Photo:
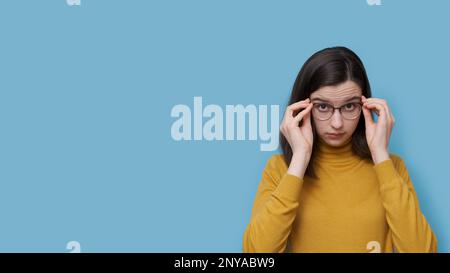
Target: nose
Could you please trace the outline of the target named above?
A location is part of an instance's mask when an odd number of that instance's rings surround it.
[[[341,114],[340,111],[334,111],[334,112],[331,118],[331,125],[334,129],[338,130],[342,128],[343,124],[343,119]]]

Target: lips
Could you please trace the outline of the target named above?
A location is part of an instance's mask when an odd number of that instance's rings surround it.
[[[326,135],[331,138],[338,138],[344,135],[344,133],[336,133],[338,134],[334,133],[327,133]]]

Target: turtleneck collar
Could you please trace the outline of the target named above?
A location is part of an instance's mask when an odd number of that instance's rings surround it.
[[[325,162],[330,163],[335,166],[345,166],[352,163],[359,162],[360,160],[359,156],[354,153],[352,149],[352,139],[351,137],[344,142],[344,143],[337,147],[332,146],[328,144],[319,138],[317,147],[316,152],[316,157],[319,162]]]

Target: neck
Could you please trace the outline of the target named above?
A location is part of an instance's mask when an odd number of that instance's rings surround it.
[[[352,146],[352,139],[351,137],[345,141],[345,142],[338,146],[333,146],[328,144],[323,140],[319,138],[316,155],[319,161],[320,160],[332,162],[347,162],[350,160],[354,159],[356,155],[353,153]]]

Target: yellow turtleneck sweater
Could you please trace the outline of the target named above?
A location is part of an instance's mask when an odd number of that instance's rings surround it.
[[[362,159],[352,152],[351,138],[345,144],[337,148],[320,141],[316,153],[315,168],[318,180],[307,176],[302,179],[287,173],[287,166],[281,155],[275,155],[270,158],[263,172],[254,203],[250,221],[244,233],[243,252],[417,252],[437,252],[437,240],[430,226],[419,208],[419,203],[406,167],[402,159],[394,154],[389,159],[375,165],[371,161]]]

